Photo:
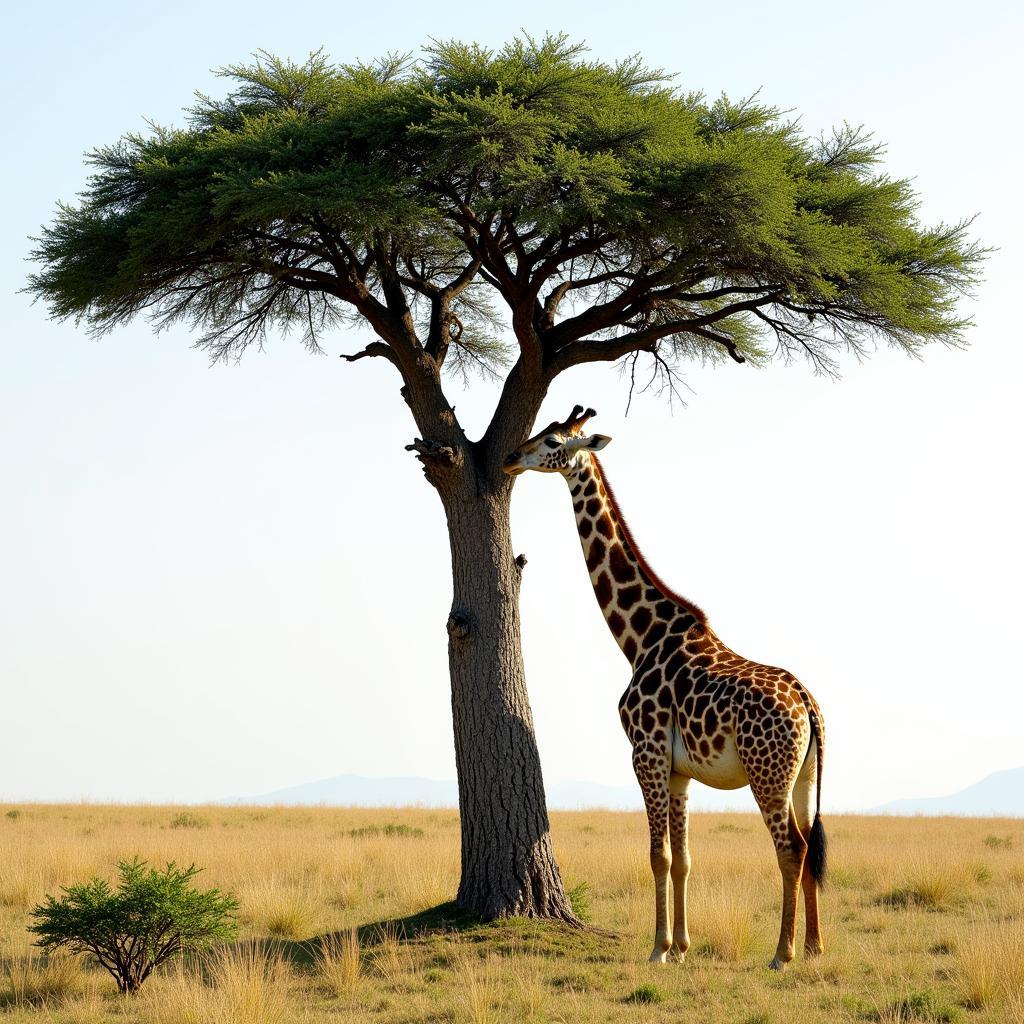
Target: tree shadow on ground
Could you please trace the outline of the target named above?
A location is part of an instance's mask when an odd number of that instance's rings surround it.
[[[487,952],[503,955],[526,953],[549,957],[569,957],[590,962],[604,962],[621,958],[621,939],[613,933],[593,927],[578,928],[558,921],[527,918],[511,918],[485,921],[475,914],[459,909],[454,902],[447,902],[405,917],[382,920],[355,926],[360,948],[370,952],[388,942],[433,946],[453,940],[486,948]],[[266,945],[296,963],[311,965],[318,949],[326,944],[347,938],[352,930],[347,929],[314,936],[305,940],[267,940]]]

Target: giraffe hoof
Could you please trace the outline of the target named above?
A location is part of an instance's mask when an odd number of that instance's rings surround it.
[[[667,952],[656,946],[648,958],[650,963],[666,963]]]
[[[818,944],[805,946],[804,952],[805,958],[815,958],[820,956],[824,953],[824,948],[823,944],[819,943]]]
[[[775,971],[785,971],[786,963],[778,957],[775,957],[769,965],[769,969]]]
[[[686,951],[678,947],[674,947],[667,953],[667,958],[668,962],[678,963],[682,963],[685,961]]]

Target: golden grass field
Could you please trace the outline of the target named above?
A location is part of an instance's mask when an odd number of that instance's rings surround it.
[[[779,881],[768,833],[753,815],[692,814],[691,949],[685,964],[647,965],[652,938],[653,902],[643,815],[593,811],[553,814],[553,832],[563,876],[595,928],[580,930],[521,920],[485,925],[455,920],[449,910],[424,915],[435,927],[417,932],[388,922],[413,916],[450,900],[457,882],[459,823],[452,810],[115,806],[83,805],[5,805],[0,816],[0,1021],[98,1024],[102,1021],[165,1024],[270,1024],[294,1022],[496,1022],[659,1021],[737,1024],[942,1021],[1024,1023],[1024,820],[829,817],[831,876],[822,898],[827,954],[816,962],[797,959],[783,975],[767,971],[777,938]],[[241,902],[242,940],[153,977],[135,997],[120,997],[106,973],[73,959],[40,957],[26,931],[30,909],[47,893],[97,874],[115,878],[114,861],[137,855],[161,865],[169,860],[203,866],[202,882],[235,892]]]

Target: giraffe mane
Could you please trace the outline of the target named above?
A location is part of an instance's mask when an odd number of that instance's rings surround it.
[[[669,588],[652,568],[638,545],[609,482],[606,472],[597,457],[591,453],[591,457],[603,482],[608,499],[624,537],[641,569],[653,586],[662,592],[666,598],[675,602],[681,606],[703,624],[707,624],[707,615],[698,605]]]

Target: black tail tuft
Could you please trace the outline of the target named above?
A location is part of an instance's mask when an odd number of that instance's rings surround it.
[[[808,838],[807,863],[811,876],[819,886],[823,884],[827,869],[827,839],[820,813],[819,811],[815,816]]]

